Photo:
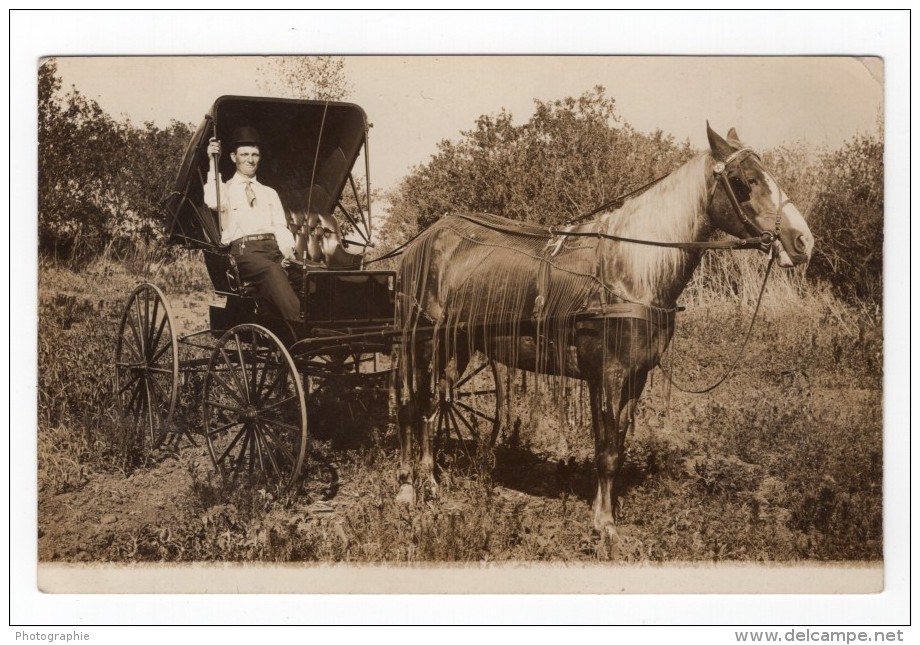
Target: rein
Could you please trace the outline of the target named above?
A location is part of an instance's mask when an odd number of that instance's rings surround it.
[[[757,250],[768,252],[772,244],[778,237],[783,204],[778,208],[774,231],[760,231],[754,222],[746,215],[730,182],[726,169],[735,162],[739,163],[749,156],[757,156],[751,148],[745,147],[734,152],[724,161],[717,161],[712,169],[716,178],[709,195],[710,204],[717,187],[722,187],[735,213],[744,226],[757,235],[749,237],[724,240],[692,242],[665,242],[632,238],[598,232],[581,232],[560,230],[551,226],[546,228],[546,233],[538,233],[488,224],[474,217],[462,214],[454,216],[497,232],[530,237],[558,236],[575,237],[591,237],[635,244],[693,251],[718,250]],[[628,193],[618,197],[571,221],[572,224],[579,222],[648,189],[670,175],[669,172]],[[367,265],[397,256],[423,232],[419,232],[409,240],[385,255],[366,262]]]
[[[704,394],[714,390],[725,382],[734,372],[740,363],[752,334],[753,328],[758,316],[770,271],[775,261],[775,256],[771,254],[764,276],[763,282],[760,289],[754,312],[744,338],[735,358],[724,375],[711,385],[705,388],[697,390],[685,388],[675,381],[670,371],[663,365],[659,362],[659,367],[662,371],[670,384],[677,388],[681,392],[689,394]]]

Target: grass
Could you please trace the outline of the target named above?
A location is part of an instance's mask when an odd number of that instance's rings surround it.
[[[373,430],[342,448],[323,441],[314,445],[313,465],[335,461],[341,482],[333,495],[311,476],[307,490],[279,498],[262,489],[225,489],[196,449],[185,447],[178,455],[181,467],[167,517],[117,531],[91,548],[90,559],[108,561],[504,562],[509,561],[621,562],[716,561],[770,562],[876,560],[882,558],[882,326],[877,312],[844,305],[824,290],[793,277],[770,288],[743,362],[735,374],[710,396],[691,396],[676,390],[656,369],[641,402],[620,482],[619,541],[609,542],[591,531],[589,506],[593,495],[592,443],[581,389],[573,383],[567,416],[522,414],[517,431],[506,427],[491,470],[487,454],[468,462],[442,454],[438,499],[421,497],[413,509],[395,505],[397,444],[393,423]],[[145,278],[160,285],[171,299],[209,294],[207,278],[193,254],[161,259],[145,257],[132,262],[101,260],[79,273],[50,265],[41,266],[39,316],[39,506],[60,494],[82,494],[98,473],[120,473],[127,485],[134,471],[158,472],[156,464],[133,455],[116,419],[110,379],[112,346],[123,302],[138,281]],[[753,309],[757,289],[727,299],[696,288],[688,296],[689,309],[678,317],[678,334],[666,360],[676,382],[698,387],[715,381],[733,360]],[[547,394],[532,387],[527,393],[517,390],[515,410],[546,410]]]

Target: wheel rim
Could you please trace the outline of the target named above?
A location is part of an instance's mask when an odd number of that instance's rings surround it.
[[[174,332],[171,312],[163,293],[154,285],[145,283],[137,287],[128,299],[121,318],[115,352],[115,389],[118,406],[125,425],[129,428],[129,445],[135,444],[143,455],[148,450],[159,446],[170,430],[177,399],[178,383],[178,344]]]
[[[486,445],[494,447],[500,432],[503,401],[502,383],[495,363],[477,352],[469,361],[463,373],[447,392],[440,392],[436,421],[436,434],[458,441],[464,445],[471,440],[478,445]]]
[[[235,483],[243,479],[254,485],[265,484],[284,493],[299,479],[306,453],[307,439],[307,419],[302,382],[289,353],[273,333],[261,326],[248,324],[236,326],[224,334],[213,351],[203,387],[203,420],[204,432],[215,468],[228,481]]]

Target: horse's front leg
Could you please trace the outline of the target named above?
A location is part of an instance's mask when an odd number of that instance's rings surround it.
[[[589,391],[595,443],[595,460],[597,483],[596,495],[592,507],[594,528],[601,534],[616,535],[614,513],[614,483],[622,463],[618,426],[618,416],[615,411],[616,400],[613,395],[618,394],[620,378],[619,374],[608,374],[605,368],[604,375],[597,379],[589,380]]]
[[[605,367],[602,382],[593,381],[589,383],[595,439],[595,450],[598,485],[593,507],[594,526],[597,531],[615,535],[616,479],[625,459],[625,444],[627,433],[633,424],[638,401],[646,383],[648,370],[642,367],[626,371],[616,365]]]

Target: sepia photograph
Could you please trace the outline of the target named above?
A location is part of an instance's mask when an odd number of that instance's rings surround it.
[[[635,53],[405,53],[73,55],[62,49],[36,59],[37,415],[34,421],[37,589],[44,594],[880,594],[886,590],[886,444],[894,431],[886,417],[886,255],[886,97],[890,62],[869,50],[816,55]]]

